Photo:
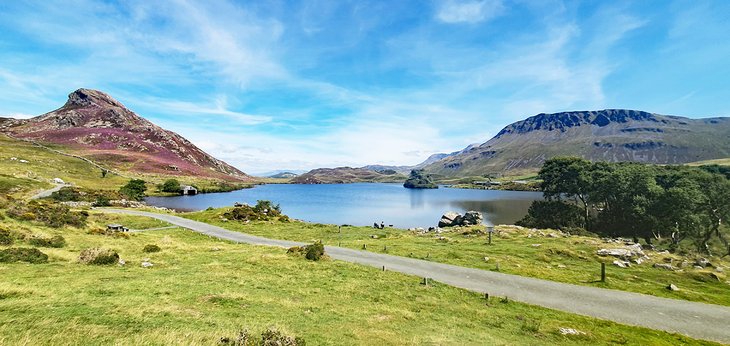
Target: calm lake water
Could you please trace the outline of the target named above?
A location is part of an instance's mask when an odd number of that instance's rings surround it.
[[[223,193],[200,194],[195,196],[149,197],[146,200],[148,204],[180,210],[192,211],[215,207],[232,206],[235,202],[255,204],[257,200],[269,200],[280,205],[283,212],[293,218],[313,222],[332,224],[348,224],[360,226],[370,226],[375,222],[402,228],[436,226],[442,214],[448,211],[465,212],[471,210],[481,211],[485,218],[485,223],[500,224],[511,224],[523,217],[532,201],[542,199],[542,194],[538,192],[526,192],[487,190],[472,190],[445,188],[421,190],[404,188],[401,184],[367,183],[356,184],[325,184],[317,185],[295,184],[273,184],[257,186],[253,188]]]

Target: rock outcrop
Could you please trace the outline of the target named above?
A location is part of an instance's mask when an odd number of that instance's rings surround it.
[[[475,225],[480,225],[483,221],[483,217],[481,213],[476,211],[469,211],[463,216],[459,213],[451,211],[446,213],[442,215],[441,219],[438,224],[438,227],[470,226]]]

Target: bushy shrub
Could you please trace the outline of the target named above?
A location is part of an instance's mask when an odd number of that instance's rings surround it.
[[[95,228],[88,231],[88,234],[109,236],[114,238],[129,239],[129,234],[124,232],[120,232],[110,231],[106,229],[99,228]]]
[[[266,200],[259,200],[256,205],[252,207],[248,205],[238,205],[229,211],[223,214],[224,217],[230,220],[247,221],[267,221],[273,218],[281,220],[283,215],[279,205],[275,205],[271,202]],[[285,220],[289,220],[287,216]]]
[[[128,199],[136,201],[141,201],[145,196],[145,192],[147,188],[144,180],[138,179],[131,179],[127,184],[120,188],[119,192]]]
[[[79,258],[79,262],[86,264],[95,265],[105,265],[114,264],[119,261],[119,257],[118,253],[114,251],[109,249],[99,248],[89,248],[81,251]]]
[[[575,205],[560,201],[534,201],[528,209],[528,214],[516,223],[516,225],[526,227],[546,229],[546,228],[559,229],[581,227],[583,220],[583,212],[581,208]]]
[[[15,262],[26,262],[35,264],[42,263],[46,263],[48,260],[48,256],[39,250],[35,248],[7,248],[9,249],[0,250],[0,262],[10,263]]]
[[[78,188],[72,187],[62,187],[60,190],[56,191],[51,194],[50,198],[57,201],[81,201],[82,197],[81,193]]]
[[[108,197],[101,195],[99,197],[98,195],[96,199],[92,204],[92,206],[97,207],[102,207],[111,206],[111,203]]]
[[[39,235],[35,235],[28,238],[28,242],[32,245],[40,247],[44,247],[59,248],[64,247],[66,243],[64,238],[59,235],[55,235],[50,237]]]
[[[10,245],[12,244],[14,240],[11,234],[8,230],[0,229],[0,245]]]
[[[32,201],[26,204],[18,201],[13,204],[6,212],[8,216],[23,221],[36,221],[41,222],[50,227],[58,228],[67,225],[78,227],[84,227],[89,212],[83,211],[71,211],[69,207],[65,205],[45,202]]]
[[[289,336],[274,328],[269,327],[262,333],[260,339],[251,334],[248,330],[245,329],[241,330],[235,338],[224,337],[219,340],[219,345],[234,346],[305,346],[306,344],[303,338]]]
[[[148,253],[160,252],[161,250],[162,249],[158,246],[154,244],[148,244],[144,246],[143,251],[143,252]]]
[[[306,250],[305,256],[308,260],[317,261],[321,259],[325,254],[324,246],[321,241],[319,241],[305,247],[305,252]]]
[[[162,192],[174,193],[178,193],[181,192],[181,185],[179,181],[175,179],[168,179],[162,184],[157,188]]]

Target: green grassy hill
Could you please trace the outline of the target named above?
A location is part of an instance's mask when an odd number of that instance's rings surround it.
[[[0,344],[24,344],[215,345],[223,336],[234,337],[243,327],[255,333],[271,326],[302,338],[310,345],[465,345],[650,344],[655,345],[712,344],[677,335],[613,323],[495,298],[485,301],[481,295],[436,283],[426,286],[420,284],[420,278],[332,260],[312,262],[300,256],[288,255],[285,249],[228,243],[182,229],[167,229],[133,234],[128,239],[88,234],[91,230],[116,221],[134,228],[151,228],[163,225],[158,221],[134,217],[111,217],[92,213],[87,227],[52,229],[33,223],[4,219],[1,227],[11,230],[16,238],[21,234],[63,235],[67,243],[64,248],[39,248],[50,256],[48,264],[0,263]],[[116,250],[127,265],[94,266],[78,263],[79,251],[91,247],[102,247]],[[575,328],[585,335],[561,335],[558,328]],[[146,244],[157,244],[163,251],[155,253],[142,252]],[[27,241],[18,239],[14,246],[33,247]],[[139,264],[147,258],[154,266],[145,269]]]

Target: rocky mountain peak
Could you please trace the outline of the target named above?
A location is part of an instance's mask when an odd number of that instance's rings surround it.
[[[68,99],[63,108],[72,108],[81,107],[96,106],[104,108],[109,107],[114,107],[125,108],[125,106],[107,94],[97,90],[81,88],[69,94]]]
[[[553,113],[550,114],[542,113],[512,124],[504,128],[496,137],[498,138],[506,134],[515,133],[520,134],[540,130],[565,132],[568,128],[587,125],[602,127],[615,123],[626,123],[632,121],[667,122],[666,119],[659,119],[652,113],[641,111],[621,109],[607,109],[596,111],[576,111]]]

